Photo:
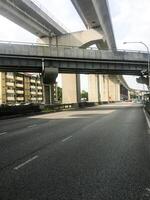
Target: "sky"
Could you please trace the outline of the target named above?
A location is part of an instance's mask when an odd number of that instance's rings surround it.
[[[145,50],[145,47],[140,44],[131,44],[123,45],[123,41],[142,41],[146,43],[150,48],[150,11],[149,13],[150,5],[150,0],[109,0],[109,4],[111,15],[113,26],[114,33],[117,46],[118,49],[135,50]],[[62,23],[72,32],[76,31],[85,30],[85,28],[81,20],[73,6],[70,0],[38,0],[39,3],[43,6],[57,19]],[[0,40],[11,41],[32,42],[36,42],[37,38],[33,35],[12,22],[1,16],[0,17]],[[140,89],[146,89],[146,86],[141,85],[136,82],[136,77],[130,76],[125,76],[126,81],[131,88]],[[82,76],[81,88],[87,90],[87,76]],[[60,81],[60,77],[58,80]]]

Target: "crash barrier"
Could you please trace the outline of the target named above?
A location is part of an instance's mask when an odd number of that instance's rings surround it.
[[[12,105],[14,106],[10,105],[12,106],[6,105],[1,105],[0,108],[0,117],[4,116],[15,115],[22,114],[39,112],[41,111],[40,106],[36,104],[31,104],[27,105]]]
[[[79,102],[81,103],[63,104],[55,104],[51,105],[39,104],[19,105],[1,105],[0,108],[0,117],[7,116],[20,115],[24,115],[30,113],[36,114],[37,113],[54,112],[63,110],[79,108],[90,107],[98,105],[100,103],[90,102]]]

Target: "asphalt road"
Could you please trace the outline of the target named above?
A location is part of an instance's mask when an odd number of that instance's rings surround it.
[[[117,103],[80,110],[33,116],[4,120],[0,120],[0,200],[150,200],[150,134],[142,106],[140,104],[126,103]]]

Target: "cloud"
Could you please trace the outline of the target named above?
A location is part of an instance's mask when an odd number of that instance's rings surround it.
[[[70,0],[38,0],[41,4],[42,6],[46,7],[46,9],[52,13],[55,18],[56,18],[61,22],[72,32],[76,31],[85,30],[85,27],[83,23],[75,9]]]
[[[0,16],[0,27],[1,25],[0,34],[0,40],[10,41],[14,41],[29,42],[34,42],[36,41],[36,37],[35,36],[24,29],[12,22],[6,18],[2,16]]]
[[[150,44],[150,36],[149,38],[150,32],[150,25],[149,27],[150,21],[150,14],[149,10],[150,6],[150,1],[148,0],[121,0],[122,1],[114,0],[110,0],[112,19],[114,28],[115,36],[118,48],[128,48],[122,45],[123,41],[142,41],[148,43],[146,44]],[[132,45],[128,45],[129,50],[130,49],[134,48],[135,49],[141,49],[145,50],[144,46],[130,44]],[[115,5],[118,7],[114,9]]]
[[[150,25],[149,27],[150,21],[150,14],[149,10],[150,6],[150,1],[148,0],[109,0],[110,8],[112,19],[115,36],[118,49],[122,49],[139,50],[146,51],[145,47],[143,45],[139,44],[133,44],[123,45],[124,40],[125,41],[142,41],[146,43],[148,46],[150,43]],[[127,82],[131,88],[139,89],[143,89],[143,85],[136,83],[136,77],[132,76],[124,76]],[[146,85],[144,88],[146,89]]]

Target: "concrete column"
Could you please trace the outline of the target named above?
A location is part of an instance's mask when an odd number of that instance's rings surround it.
[[[130,95],[130,91],[128,89],[128,100],[131,100]]]
[[[50,89],[50,85],[44,84],[43,85],[43,98],[44,104],[49,104],[47,105],[51,104],[51,98]]]
[[[100,81],[101,85],[100,83],[101,98],[101,102],[104,103],[108,102],[109,98],[108,100],[109,94],[109,79],[108,75],[100,75]]]
[[[88,96],[89,102],[93,102],[97,103],[100,102],[101,95],[100,92],[100,84],[99,75],[91,74],[92,75],[88,75]]]
[[[62,74],[62,102],[63,104],[72,103],[76,103],[76,104],[80,102],[81,97],[80,92],[80,75],[76,74]]]
[[[120,84],[119,80],[116,80],[116,101],[120,101]]]
[[[113,76],[109,76],[109,101],[112,102],[113,101],[114,103],[115,99],[115,86],[114,77]]]
[[[55,90],[54,92],[55,88],[55,85],[54,84],[48,85],[50,84],[44,84],[43,87],[43,98],[44,104],[48,104],[48,105],[56,103],[55,102]]]
[[[2,72],[0,72],[0,104],[2,104],[3,103],[2,98],[2,85],[3,87],[2,78]]]
[[[114,101],[112,102],[120,101],[120,84],[118,79],[117,76],[113,75],[109,75],[109,101]]]

